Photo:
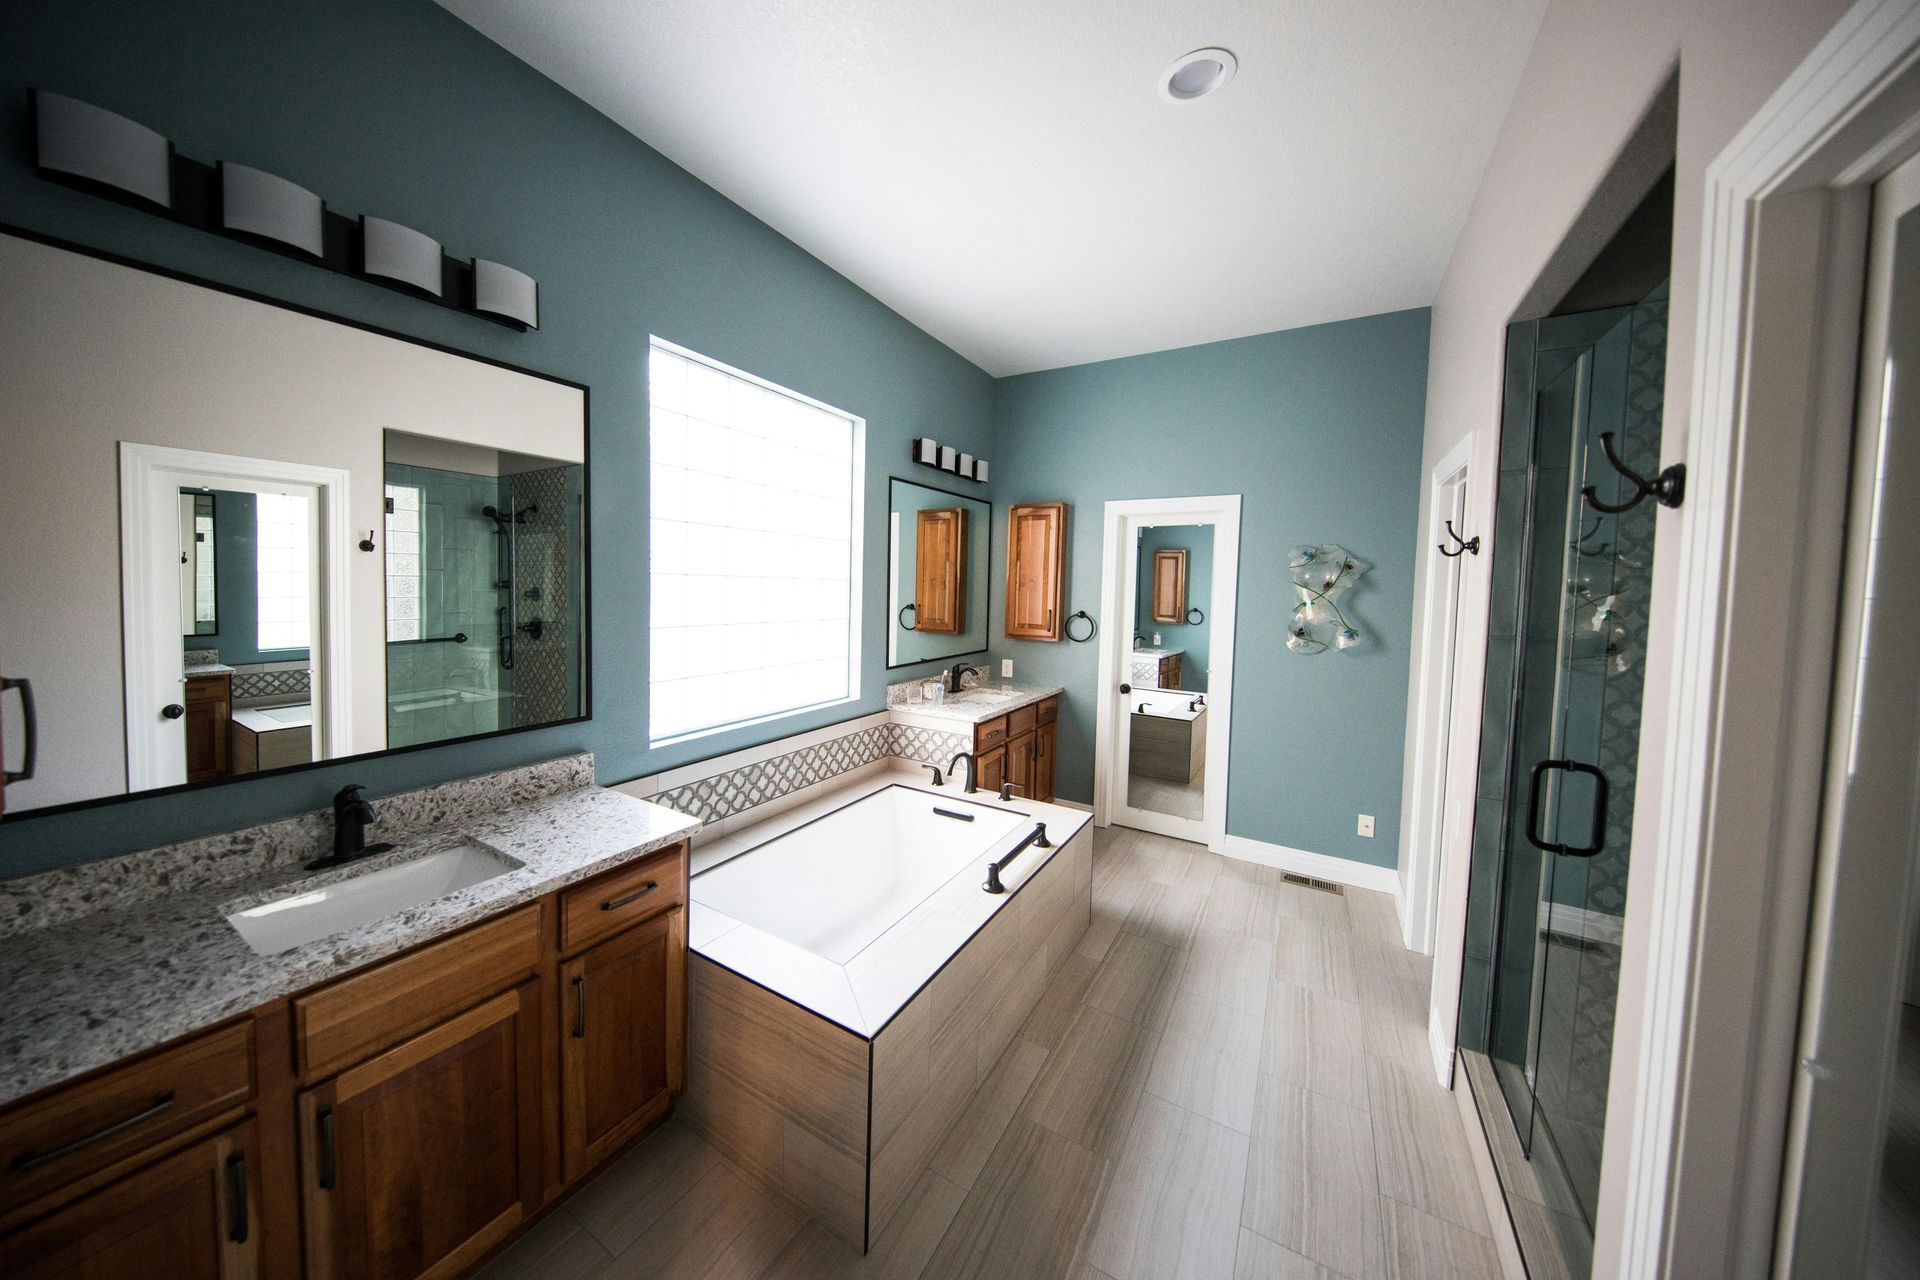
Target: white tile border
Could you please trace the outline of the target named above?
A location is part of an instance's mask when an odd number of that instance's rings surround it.
[[[1401,892],[1399,876],[1395,868],[1383,867],[1257,840],[1247,837],[1228,834],[1223,841],[1221,852],[1226,856],[1335,883],[1392,895],[1397,907]]]

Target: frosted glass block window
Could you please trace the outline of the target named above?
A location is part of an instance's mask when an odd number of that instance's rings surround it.
[[[258,597],[257,645],[260,650],[302,649],[310,647],[312,634],[313,502],[305,495],[261,493],[256,498],[257,593]]]
[[[650,355],[650,742],[657,745],[858,697],[859,556],[864,420],[655,339]]]
[[[422,635],[422,604],[420,576],[422,521],[421,491],[419,486],[387,484],[385,488],[386,510],[386,539],[385,562],[387,637],[388,642],[419,640]]]

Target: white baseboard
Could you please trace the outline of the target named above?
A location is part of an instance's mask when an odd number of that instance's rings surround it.
[[[1392,895],[1397,903],[1400,896],[1399,876],[1394,868],[1377,866],[1230,834],[1223,839],[1221,852],[1227,856],[1343,885]]]
[[[1444,1087],[1453,1087],[1454,1045],[1442,1027],[1432,1019],[1430,1013],[1428,1039],[1438,1081]]]

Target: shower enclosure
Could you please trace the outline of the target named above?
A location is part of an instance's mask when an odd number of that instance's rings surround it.
[[[1667,303],[1664,286],[1636,305],[1517,324],[1509,329],[1486,683],[1458,1044],[1506,1193],[1534,1276],[1585,1276],[1598,1187],[1631,841],[1656,507],[1651,497],[1616,512],[1639,492],[1620,467],[1651,477],[1658,468],[1664,383]]]

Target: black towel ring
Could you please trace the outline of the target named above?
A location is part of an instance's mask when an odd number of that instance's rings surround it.
[[[899,610],[897,617],[900,627],[905,630],[912,631],[917,630],[917,625],[908,622],[905,616],[910,611],[914,613],[917,620],[917,603],[908,603]]]
[[[1186,611],[1185,620],[1188,625],[1198,625],[1205,622],[1205,614],[1197,607],[1191,607]]]
[[[1068,639],[1075,642],[1085,642],[1091,640],[1097,631],[1097,624],[1085,610],[1074,612],[1066,621],[1065,630]],[[1072,622],[1083,619],[1088,622],[1088,630],[1086,635],[1082,636],[1074,635],[1072,631]]]

